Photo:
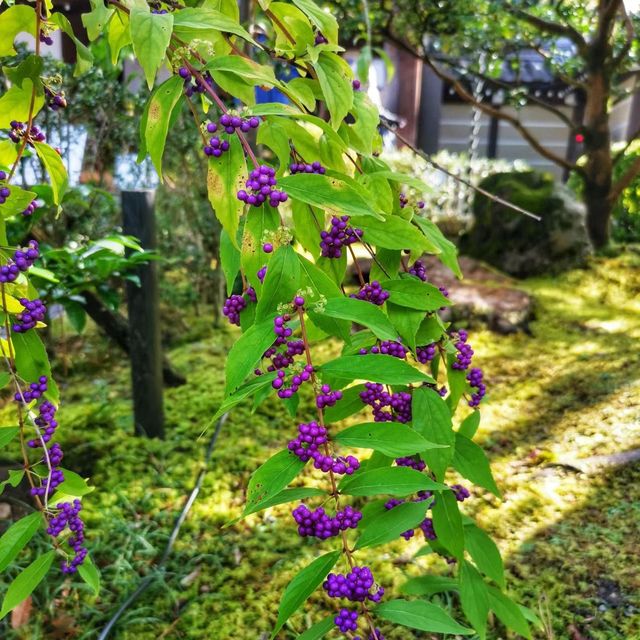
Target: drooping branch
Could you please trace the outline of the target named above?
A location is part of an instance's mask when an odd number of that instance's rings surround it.
[[[619,198],[622,193],[633,181],[640,173],[640,155],[633,162],[629,168],[614,184],[611,190],[609,197],[610,202],[613,203]]]
[[[492,77],[475,70],[468,69],[461,66],[457,67],[454,60],[439,58],[439,61],[441,61],[451,68],[458,68],[461,72],[465,73],[494,86],[511,92],[515,87],[497,78]],[[575,128],[575,124],[568,115],[559,108],[531,94],[527,94],[526,100],[546,110],[559,119],[571,130]]]
[[[545,147],[519,119],[508,113],[476,99],[463,84],[459,79],[444,72],[430,57],[426,52],[421,55],[400,39],[390,34],[389,35],[393,42],[420,59],[442,80],[451,86],[458,95],[465,101],[491,117],[504,121],[512,125],[536,152],[559,166],[569,171],[584,172],[583,168],[554,153]]]
[[[624,44],[613,60],[613,68],[615,69],[622,63],[623,63],[631,48],[636,37],[634,25],[629,15],[623,2],[621,2],[619,9],[622,17],[626,33],[626,39]]]
[[[572,25],[557,23],[531,14],[521,9],[508,6],[507,11],[512,14],[515,18],[519,19],[542,32],[554,35],[568,37],[577,47],[581,54],[585,52],[588,46],[586,41],[582,35]]]

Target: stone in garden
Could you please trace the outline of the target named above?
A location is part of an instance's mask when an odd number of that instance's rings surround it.
[[[492,174],[480,183],[480,187],[542,218],[540,222],[477,193],[474,202],[474,223],[468,232],[462,236],[460,244],[461,253],[475,257],[513,276],[526,277],[547,273],[561,272],[583,264],[591,249],[586,230],[584,207],[567,187],[555,181],[550,174],[533,171]]]

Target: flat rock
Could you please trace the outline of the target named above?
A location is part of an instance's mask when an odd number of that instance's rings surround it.
[[[463,321],[467,324],[483,324],[494,331],[504,334],[520,331],[529,332],[529,323],[534,314],[534,300],[530,295],[518,288],[514,279],[487,265],[476,259],[464,256],[460,258],[459,262],[464,278],[460,280],[434,256],[424,256],[422,259],[425,264],[429,282],[439,287],[445,287],[454,305],[440,312],[445,321]],[[371,263],[370,259],[363,257],[358,259],[362,272],[368,273]],[[350,265],[353,280],[357,283],[357,273],[354,267]]]

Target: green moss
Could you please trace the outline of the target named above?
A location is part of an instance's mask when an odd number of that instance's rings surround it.
[[[572,638],[571,624],[585,637],[602,640],[640,637],[636,540],[640,500],[640,472],[638,465],[589,475],[575,473],[555,463],[578,464],[578,459],[640,447],[640,363],[634,355],[640,352],[640,256],[629,253],[611,260],[593,260],[588,269],[570,272],[560,278],[528,280],[522,285],[538,299],[538,313],[531,335],[498,336],[482,330],[470,338],[491,387],[478,438],[487,449],[505,498],[501,502],[476,488],[464,508],[495,536],[507,561],[511,591],[526,605],[545,614],[556,639]],[[233,331],[220,331],[206,340],[181,345],[170,354],[173,363],[190,377],[188,387],[166,390],[167,440],[162,442],[131,438],[129,375],[114,353],[103,369],[91,356],[62,383],[63,405],[60,412],[60,433],[68,467],[89,475],[97,489],[84,500],[90,549],[102,572],[103,588],[97,599],[75,578],[70,597],[52,590],[64,580],[55,575],[35,596],[40,606],[23,629],[12,630],[2,621],[1,638],[61,638],[55,626],[68,619],[80,638],[92,638],[160,557],[175,518],[200,468],[209,434],[200,435],[222,399],[223,357],[237,336]],[[235,409],[223,429],[199,497],[187,520],[165,570],[120,622],[113,637],[122,640],[261,638],[273,625],[280,596],[292,573],[328,546],[298,539],[286,506],[268,510],[228,528],[221,527],[240,513],[250,472],[291,437],[293,422],[273,400],[252,414],[247,408]],[[371,564],[380,582],[393,588],[425,570],[446,574],[452,570],[435,556],[413,557],[421,543],[399,541],[382,549],[367,550],[358,557]],[[319,592],[280,636],[288,640],[328,609]],[[390,640],[423,637],[403,629],[383,629]],[[497,625],[490,633],[491,640],[507,637]],[[301,415],[309,406],[307,397],[301,404]],[[538,631],[537,639],[552,636]]]

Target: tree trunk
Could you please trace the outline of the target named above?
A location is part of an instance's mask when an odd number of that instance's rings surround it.
[[[610,220],[612,208],[610,197],[612,186],[613,165],[611,150],[611,137],[609,115],[609,101],[611,94],[611,80],[610,75],[604,64],[610,52],[608,42],[596,41],[591,45],[588,57],[588,74],[583,124],[585,133],[585,143],[586,162],[583,175],[585,204],[587,211],[587,227],[590,239],[595,249],[600,250],[608,244],[610,236]]]

